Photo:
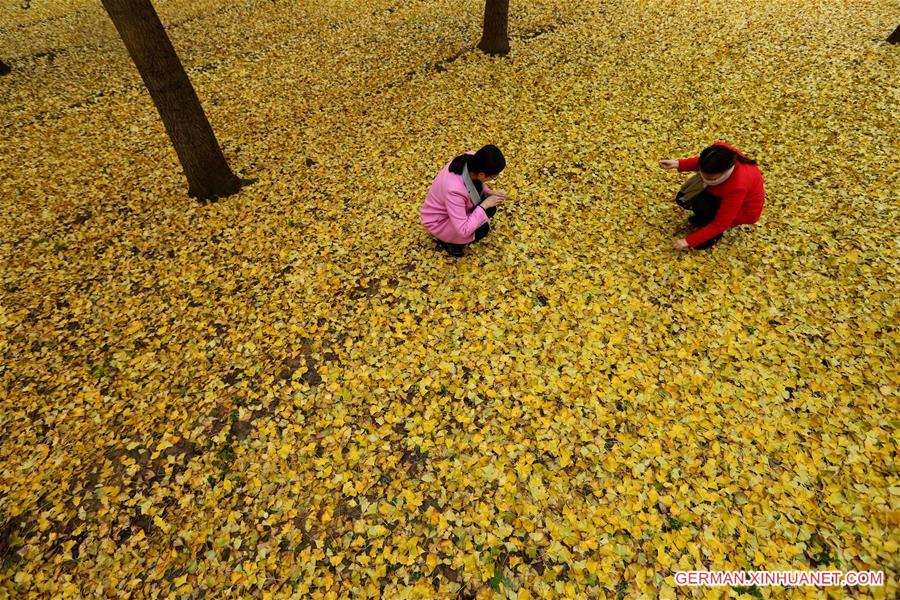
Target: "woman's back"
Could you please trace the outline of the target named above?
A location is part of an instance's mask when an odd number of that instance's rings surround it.
[[[763,208],[765,198],[764,181],[758,165],[736,161],[733,174],[722,184],[708,187],[709,192],[719,197],[726,197],[736,193],[743,194],[743,199],[738,217],[741,224],[752,224],[758,220]]]

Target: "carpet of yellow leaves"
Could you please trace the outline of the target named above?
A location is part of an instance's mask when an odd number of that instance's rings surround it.
[[[257,181],[236,196],[206,207],[192,201],[154,106],[98,1],[62,0],[0,5],[0,54],[15,70],[0,82],[0,597],[342,596],[385,597],[672,597],[676,569],[882,569],[886,586],[853,590],[858,596],[891,597],[897,592],[900,492],[897,475],[898,355],[897,49],[880,41],[896,26],[896,0],[512,1],[512,56],[494,60],[475,51],[483,4],[477,0],[155,1],[234,170]],[[687,156],[722,137],[761,162],[769,198],[760,226],[731,230],[712,251],[678,254],[670,248],[686,217],[671,200],[682,177],[659,171],[658,158]],[[457,261],[440,252],[418,224],[417,211],[434,174],[454,154],[486,143],[501,146],[509,164],[495,186],[511,193],[490,236]]]

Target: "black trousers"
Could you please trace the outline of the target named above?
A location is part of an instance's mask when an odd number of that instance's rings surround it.
[[[719,209],[721,200],[717,196],[705,191],[694,197],[691,208],[694,214],[689,218],[689,222],[699,227],[706,226],[714,220]],[[720,240],[723,234],[720,234],[697,246],[695,249],[707,249]]]
[[[490,227],[489,223],[484,223],[475,231],[473,243],[478,241],[482,239],[489,233]],[[488,218],[492,219],[496,213],[497,207],[490,207],[485,209],[484,209],[488,217]]]

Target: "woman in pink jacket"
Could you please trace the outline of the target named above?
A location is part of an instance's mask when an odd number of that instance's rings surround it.
[[[505,167],[505,157],[495,145],[486,145],[476,152],[470,151],[456,157],[444,167],[434,180],[420,211],[420,220],[425,229],[436,238],[451,256],[462,257],[464,247],[485,237],[490,229],[489,222],[494,216],[497,207],[508,198],[502,191],[493,191],[485,184],[497,176]]]

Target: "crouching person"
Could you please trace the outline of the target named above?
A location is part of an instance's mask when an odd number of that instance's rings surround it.
[[[673,247],[680,250],[693,249],[705,249],[715,244],[726,230],[744,224],[755,224],[759,219],[763,208],[765,196],[763,178],[756,162],[725,142],[717,142],[702,151],[699,156],[678,160],[661,160],[659,164],[665,170],[676,169],[680,172],[698,171],[705,189],[691,199],[690,208],[694,213],[688,220],[699,228],[684,238],[673,241]]]
[[[446,165],[435,178],[420,211],[420,221],[427,231],[436,238],[451,256],[462,257],[465,246],[484,238],[490,230],[490,221],[494,216],[498,206],[508,198],[504,192],[491,190],[485,183],[494,179],[505,167],[505,157],[495,145],[486,145],[476,152],[469,151],[456,157]]]

